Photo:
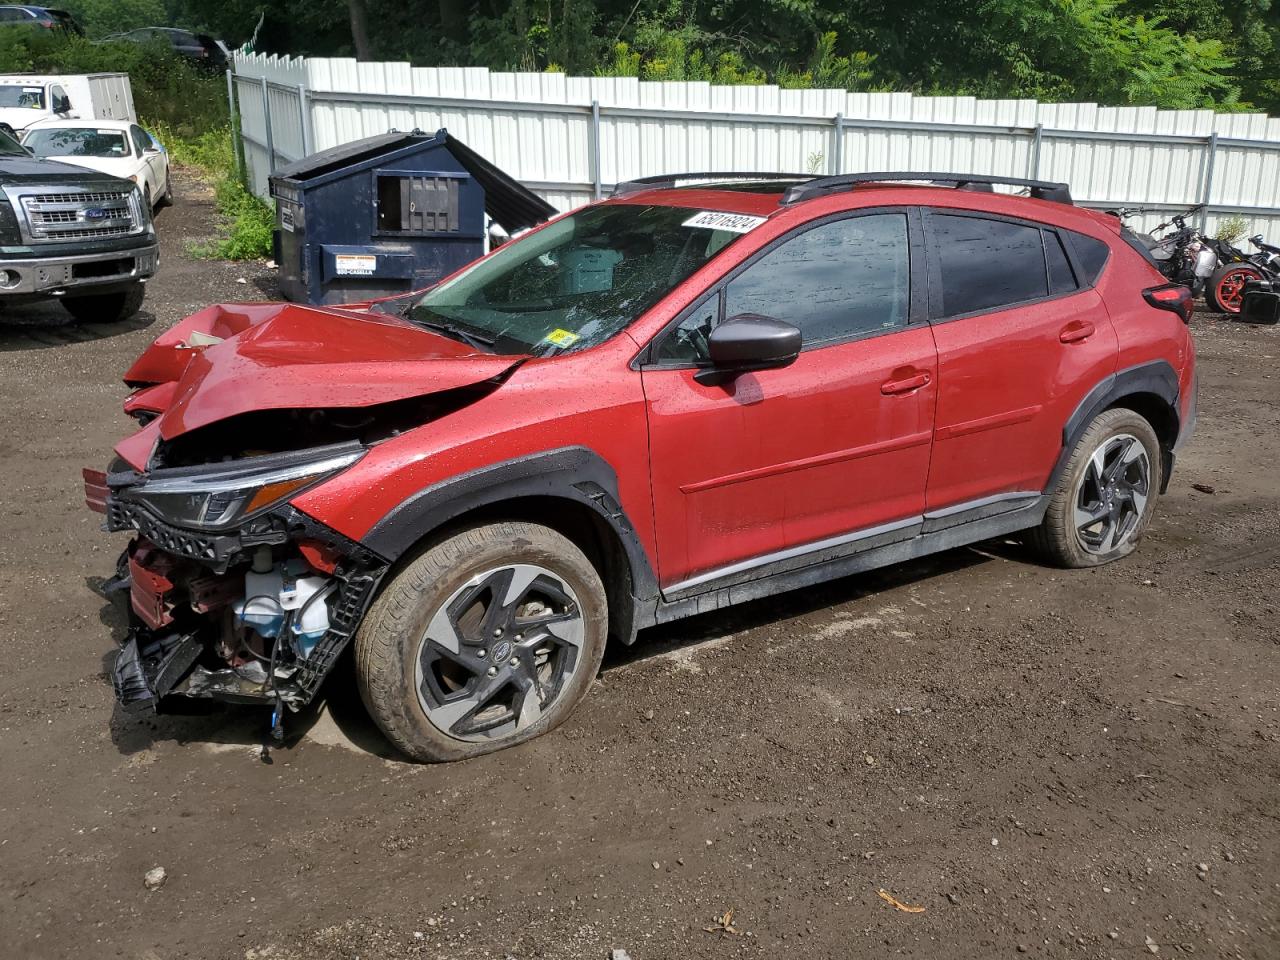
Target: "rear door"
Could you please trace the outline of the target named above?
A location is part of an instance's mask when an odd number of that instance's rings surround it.
[[[648,409],[659,572],[664,588],[695,591],[700,583],[765,567],[774,561],[802,563],[820,547],[848,551],[850,540],[866,545],[912,536],[923,509],[935,395],[936,358],[931,331],[924,320],[926,303],[919,212],[884,208],[807,224],[777,240],[741,266],[657,338],[642,373]],[[796,325],[805,342],[797,362],[785,368],[743,374],[725,385],[702,385],[693,378],[705,356],[705,337],[722,319],[744,313],[764,314]]]
[[[1116,368],[1117,340],[1106,310],[1085,269],[1059,231],[1042,224],[969,211],[934,209],[926,214],[930,267],[930,317],[939,354],[938,401],[934,448],[927,489],[929,511],[973,505],[976,500],[1009,499],[1042,491],[1061,449],[1063,426],[1083,396]]]

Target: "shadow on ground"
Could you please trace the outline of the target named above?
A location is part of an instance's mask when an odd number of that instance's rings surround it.
[[[153,313],[143,310],[128,319],[114,323],[86,323],[75,320],[58,303],[38,303],[20,307],[9,307],[0,313],[0,352],[37,350],[112,338],[150,327],[157,320]]]
[[[285,738],[279,746],[270,739],[271,708],[254,704],[230,704],[175,698],[165,703],[165,713],[130,713],[116,705],[111,722],[112,741],[120,752],[128,756],[167,742],[251,749],[267,747],[265,763],[276,749],[291,751],[304,741],[355,750],[385,759],[404,761],[373,723],[356,690],[351,649],[346,650],[314,702],[298,712],[285,712]],[[879,570],[693,617],[642,631],[633,646],[612,645],[606,653],[603,670],[609,671],[698,644],[794,618],[988,562],[992,558],[1026,560],[1026,549],[1013,541],[992,541]],[[100,618],[118,642],[123,639],[127,620],[120,600],[104,603]],[[115,656],[114,648],[103,654],[103,672],[109,683]]]

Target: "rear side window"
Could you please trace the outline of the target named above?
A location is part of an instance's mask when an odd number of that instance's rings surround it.
[[[1039,227],[967,216],[936,214],[929,217],[939,267],[941,300],[939,316],[952,317],[1047,297],[1049,293],[1044,246]]]
[[[1083,271],[1083,281],[1091,286],[1096,283],[1110,255],[1110,248],[1105,242],[1073,231],[1063,231],[1064,235],[1069,239],[1074,250],[1076,259]],[[1140,250],[1147,259],[1154,264],[1149,253]]]

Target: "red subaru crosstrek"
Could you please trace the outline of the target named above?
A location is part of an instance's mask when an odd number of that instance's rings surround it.
[[[639,628],[1020,530],[1049,562],[1076,568],[1107,563],[1135,549],[1196,415],[1189,291],[1167,283],[1114,218],[1074,206],[1064,185],[947,174],[906,173],[819,177],[705,176],[640,180],[516,239],[425,292],[355,307],[225,304],[199,311],[159,337],[127,373],[127,411],[141,423],[107,472],[85,471],[89,504],[106,513],[106,529],[134,531],[113,585],[130,593],[133,627],[115,665],[116,694],[126,707],[155,708],[177,696],[269,704],[280,714],[309,702],[350,642],[359,689],[374,719],[398,749],[421,761],[463,758],[524,741],[560,724],[589,689],[608,638],[631,644]],[[991,192],[991,182],[1019,185],[1028,196]]]

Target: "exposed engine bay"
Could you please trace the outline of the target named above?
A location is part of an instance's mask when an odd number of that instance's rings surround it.
[[[448,416],[498,389],[525,358],[477,353],[471,346],[421,331],[399,319],[287,304],[239,304],[210,306],[162,333],[125,374],[132,391],[123,407],[140,428],[116,445],[117,457],[107,471],[84,470],[87,506],[106,515],[104,529],[135,534],[105,589],[129,597],[130,630],[115,664],[116,696],[125,708],[163,710],[177,698],[259,703],[275,706],[274,731],[285,708],[297,709],[309,702],[358,627],[388,561],[293,506],[291,501],[355,465],[379,444]]]
[[[118,700],[128,709],[161,709],[162,699],[173,696],[271,704],[277,708],[273,728],[279,728],[282,707],[296,709],[309,702],[357,626],[385,566],[380,557],[287,505],[288,498],[359,459],[366,449],[357,441],[284,453],[244,457],[221,464],[156,469],[144,473],[125,468],[111,473],[84,471],[87,505],[106,514],[106,529],[136,531],[105,590],[128,594],[131,628],[116,662],[114,680]]]

